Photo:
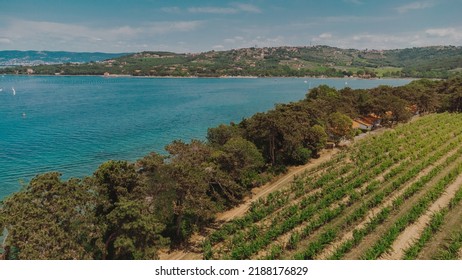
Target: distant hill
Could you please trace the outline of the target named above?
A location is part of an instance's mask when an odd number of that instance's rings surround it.
[[[83,64],[75,64],[69,63],[60,65],[32,67],[35,74],[53,74],[57,73],[71,75],[85,74],[90,75],[116,74],[121,75],[146,76],[179,76],[217,77],[236,76],[280,77],[291,76],[315,76],[338,77],[350,76],[363,78],[388,77],[446,78],[462,70],[462,47],[446,46],[441,46],[387,50],[367,50],[343,49],[326,46],[312,46],[308,47],[275,47],[235,49],[226,51],[211,51],[199,53],[144,52],[125,55],[116,58],[112,57],[105,60],[97,59],[95,55],[91,60],[100,62],[91,62]],[[27,67],[4,70],[2,72],[23,74],[27,73]],[[67,62],[73,62],[70,58]]]
[[[96,52],[92,53],[84,52],[75,52],[53,51],[23,51],[9,50],[7,51],[0,51],[0,66],[32,66],[44,64],[46,65],[53,64],[76,63],[87,63],[93,61],[102,61],[104,60],[122,56],[128,53],[106,53]]]

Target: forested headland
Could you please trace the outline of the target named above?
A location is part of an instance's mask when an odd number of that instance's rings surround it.
[[[303,100],[287,104],[278,104],[270,111],[256,114],[238,123],[224,124],[208,130],[207,141],[193,140],[189,143],[174,141],[166,146],[167,155],[152,153],[134,162],[112,160],[104,163],[91,175],[84,178],[63,180],[57,171],[38,175],[19,191],[3,200],[0,205],[0,227],[3,231],[2,257],[6,259],[157,259],[160,248],[184,246],[193,233],[202,231],[214,221],[216,214],[240,203],[252,188],[259,186],[270,180],[275,174],[284,173],[289,166],[303,164],[316,157],[328,142],[337,143],[345,139],[349,139],[362,132],[352,127],[352,119],[373,115],[381,121],[379,126],[390,127],[406,122],[416,114],[423,115],[433,113],[462,111],[462,77],[457,76],[446,80],[418,80],[401,87],[382,86],[371,89],[356,89],[346,88],[339,90],[326,86],[311,89]]]
[[[447,78],[460,74],[462,67],[462,47],[448,46],[440,46],[387,50],[368,50],[344,49],[326,46],[307,46],[305,47],[283,47],[247,48],[222,51],[211,51],[198,53],[144,52],[126,55],[101,61],[94,61],[87,63],[67,63],[61,64],[28,66],[0,69],[0,73],[11,74],[66,75],[118,75],[145,76],[202,77],[252,76],[261,77],[301,77],[310,76],[372,78],[384,78],[388,77],[399,78]]]

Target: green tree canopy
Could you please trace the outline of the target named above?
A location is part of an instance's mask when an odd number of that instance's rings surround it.
[[[195,227],[200,228],[208,221],[213,219],[216,210],[208,194],[209,188],[208,171],[211,167],[209,163],[212,151],[210,147],[199,141],[193,140],[189,145],[181,141],[175,141],[168,145],[166,148],[170,155],[168,159],[169,163],[165,171],[170,177],[175,179],[172,183],[172,187],[175,193],[175,199],[173,207],[175,219],[174,224],[175,235],[178,240],[183,240],[191,234]]]
[[[159,234],[164,230],[165,226],[159,222],[155,214],[150,212],[143,193],[144,186],[139,174],[136,170],[134,164],[123,161],[108,161],[100,166],[94,174],[94,181],[98,195],[96,210],[95,215],[98,220],[98,224],[103,233],[102,240],[104,244],[104,248],[101,253],[101,258],[106,259],[136,259],[157,258],[156,252],[167,241]]]
[[[217,146],[222,146],[229,140],[234,137],[236,137],[240,135],[240,131],[238,126],[233,123],[229,125],[220,124],[219,126],[213,128],[209,128],[207,132],[207,139],[210,144]]]
[[[53,172],[36,176],[22,191],[14,194],[5,200],[0,208],[1,224],[7,229],[8,233],[5,242],[5,248],[6,258],[31,259],[91,259],[95,257],[95,251],[102,247],[100,229],[95,224],[94,214],[95,196],[86,180],[71,179],[67,181],[61,181],[59,173]]]
[[[347,116],[338,112],[331,114],[328,119],[327,126],[327,130],[330,137],[337,145],[342,139],[350,139],[353,137],[352,120]]]
[[[264,165],[264,160],[262,155],[253,143],[240,137],[235,137],[230,139],[222,146],[221,151],[216,157],[221,169],[227,173],[237,182],[247,187],[254,186],[257,175],[261,170]]]

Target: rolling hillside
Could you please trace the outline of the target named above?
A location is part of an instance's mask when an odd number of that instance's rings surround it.
[[[462,47],[445,46],[402,49],[381,51],[377,50],[364,50],[346,49],[324,46],[313,46],[311,47],[278,47],[237,49],[226,51],[212,51],[200,53],[179,54],[168,52],[143,52],[105,60],[106,61],[81,64],[48,65],[32,67],[35,74],[98,75],[108,74],[142,76],[196,76],[200,77],[255,76],[263,77],[272,76],[320,76],[339,77],[350,76],[363,78],[386,77],[410,77],[445,78],[462,69]],[[2,70],[6,73],[26,74],[28,67]]]
[[[292,184],[252,204],[249,211],[242,217],[226,223],[207,237],[203,244],[203,258],[209,259],[462,259],[461,241],[462,231],[462,219],[459,214],[462,209],[462,115],[445,113],[422,117],[410,123],[364,138],[326,162],[309,170],[296,178]]]

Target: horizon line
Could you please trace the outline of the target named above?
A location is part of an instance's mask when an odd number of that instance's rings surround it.
[[[148,52],[167,52],[177,54],[194,54],[212,52],[223,52],[235,50],[251,49],[280,48],[303,48],[324,47],[335,48],[345,50],[372,51],[381,51],[402,50],[409,49],[426,48],[447,47],[458,48],[462,48],[462,45],[458,46],[454,45],[438,45],[416,46],[412,46],[400,48],[379,49],[377,48],[362,48],[364,49],[356,48],[340,47],[321,44],[316,45],[291,45],[269,46],[253,46],[237,48],[226,49],[222,50],[210,49],[205,51],[189,52],[178,52],[166,50],[143,50],[139,51],[117,52],[95,51],[83,51],[61,50],[38,50],[28,49],[24,50],[18,49],[10,49],[0,50],[0,52],[14,51],[21,52],[58,52],[81,53],[94,53],[117,54],[130,54]]]

